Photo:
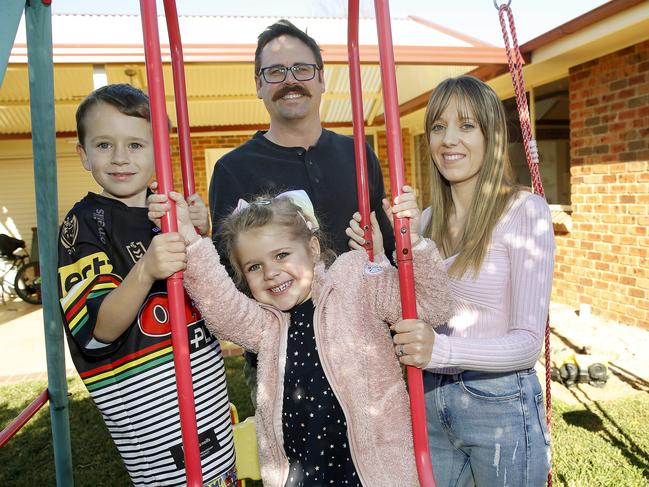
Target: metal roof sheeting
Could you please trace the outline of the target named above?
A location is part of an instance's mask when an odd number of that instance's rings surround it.
[[[183,41],[190,122],[193,127],[226,128],[233,131],[238,126],[267,124],[269,119],[263,103],[256,95],[253,61],[257,36],[264,28],[279,19],[274,17],[242,17],[180,16],[180,25]],[[75,130],[74,114],[78,104],[93,88],[93,64],[104,69],[109,83],[130,83],[146,90],[146,74],[143,54],[141,21],[139,16],[119,15],[52,15],[56,132],[71,133]],[[402,103],[429,90],[442,78],[470,71],[477,62],[464,62],[465,56],[480,58],[487,48],[499,54],[499,49],[471,43],[471,39],[413,18],[392,19],[392,30],[397,66],[398,97]],[[346,52],[347,19],[298,17],[288,19],[317,39],[322,48],[326,64],[324,72],[326,87],[321,110],[322,123],[351,123],[351,105],[349,101],[349,80]],[[25,30],[24,25],[19,28],[6,76],[0,91],[0,134],[30,134],[28,76],[26,62]],[[359,26],[359,43],[361,47],[363,98],[366,118],[369,122],[382,112],[381,82],[378,61],[375,19],[361,19]],[[175,122],[171,66],[164,64],[164,77],[170,118]],[[164,60],[168,55],[165,19],[160,16],[159,23]],[[461,52],[455,67],[434,62],[438,54],[444,61],[449,53]]]

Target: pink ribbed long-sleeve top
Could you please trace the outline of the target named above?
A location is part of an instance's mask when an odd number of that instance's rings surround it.
[[[527,192],[520,192],[513,199],[505,213],[494,229],[491,243],[477,277],[450,278],[451,294],[455,301],[455,314],[449,322],[436,328],[436,337],[430,362],[426,369],[432,372],[452,374],[465,370],[496,372],[519,370],[533,367],[541,351],[551,292],[555,245],[551,215],[545,199]],[[430,218],[430,207],[422,214],[422,229]],[[445,259],[446,268],[450,268],[455,256]]]

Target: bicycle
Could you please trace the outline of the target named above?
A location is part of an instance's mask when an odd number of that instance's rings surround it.
[[[6,302],[5,295],[10,297],[17,296],[24,301],[31,304],[42,304],[40,267],[38,261],[31,261],[23,240],[16,239],[7,235],[0,234],[0,286],[2,293],[1,300],[3,305]]]

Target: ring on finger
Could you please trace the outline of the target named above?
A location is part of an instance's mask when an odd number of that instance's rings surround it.
[[[401,344],[400,343],[398,353],[399,357],[403,357],[405,355],[404,346],[405,345]]]

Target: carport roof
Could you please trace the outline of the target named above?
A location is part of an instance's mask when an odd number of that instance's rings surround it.
[[[265,17],[180,16],[179,20],[184,51],[190,120],[193,130],[247,130],[268,125],[268,117],[261,101],[256,98],[253,66],[257,35],[279,18]],[[129,82],[146,90],[146,81],[140,17],[129,15],[66,15],[52,16],[56,121],[57,133],[70,136],[74,131],[74,113],[80,100],[93,89],[93,72],[104,69],[109,83]],[[400,103],[417,98],[446,77],[505,63],[504,50],[463,34],[414,16],[391,20]],[[288,19],[315,38],[323,50],[327,90],[321,108],[321,118],[326,126],[351,125],[346,42],[347,22],[346,18],[297,17]],[[6,138],[30,133],[28,80],[25,29],[20,25],[0,94],[0,136]],[[382,101],[375,18],[360,19],[359,30],[365,115],[368,126],[382,119]],[[171,69],[166,63],[165,72],[169,114],[174,120]],[[169,49],[164,18],[159,17],[163,62],[169,62]]]

